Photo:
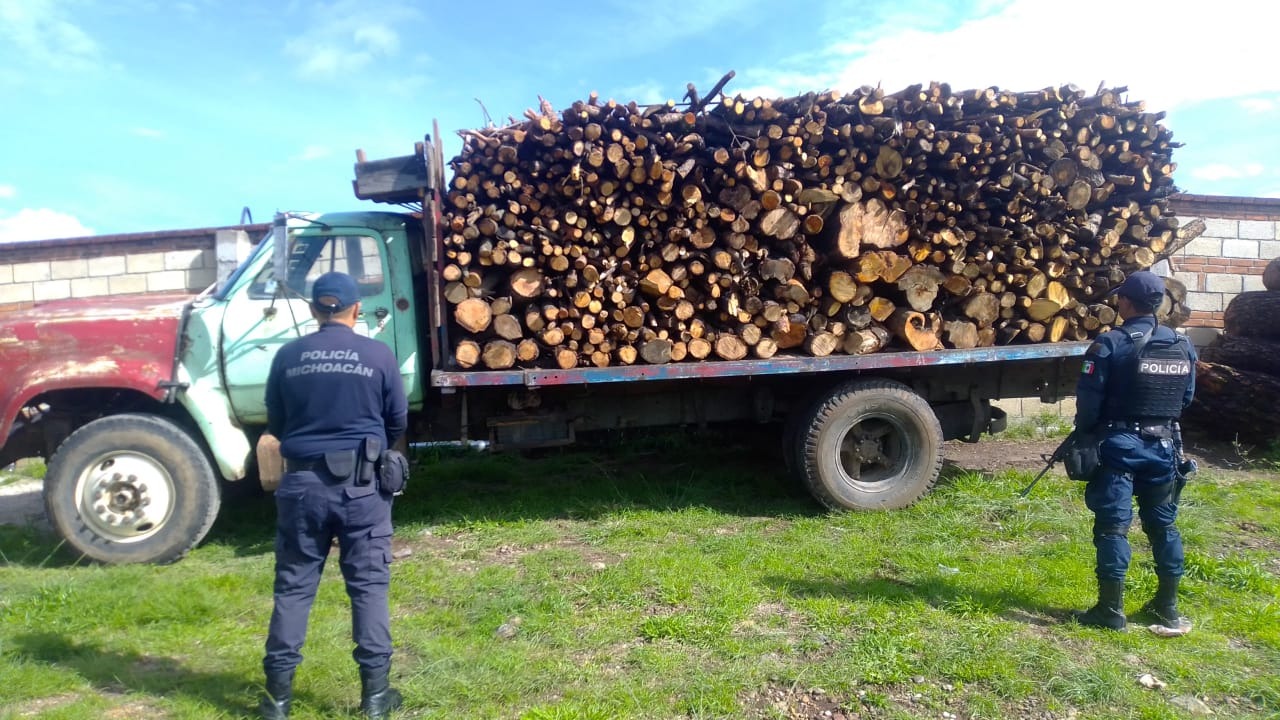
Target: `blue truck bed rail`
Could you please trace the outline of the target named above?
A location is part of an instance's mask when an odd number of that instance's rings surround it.
[[[929,351],[889,351],[863,355],[836,355],[817,357],[791,355],[752,360],[687,362],[653,365],[646,364],[600,368],[483,370],[470,371],[432,370],[431,386],[443,388],[517,386],[529,388],[580,384],[797,374],[1015,362],[1084,356],[1089,342],[1060,342],[1024,345]]]

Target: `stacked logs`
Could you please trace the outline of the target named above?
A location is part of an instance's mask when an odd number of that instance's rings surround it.
[[[1270,262],[1263,277],[1265,290],[1245,292],[1233,297],[1224,314],[1224,333],[1205,349],[1197,366],[1197,387],[1195,399],[1186,416],[1186,423],[1212,436],[1231,441],[1236,440],[1266,446],[1280,439],[1280,415],[1275,411],[1280,399],[1280,258]]]
[[[1142,103],[1123,100],[1124,87],[1088,94],[1071,86],[1016,93],[993,88],[955,92],[945,84],[916,85],[892,94],[868,86],[849,94],[827,92],[770,100],[722,93],[731,72],[704,98],[690,85],[686,105],[637,106],[591,97],[557,113],[547,102],[507,127],[465,131],[444,203],[443,295],[453,308],[456,363],[463,368],[556,365],[562,368],[709,359],[769,358],[780,352],[868,354],[894,345],[919,350],[1086,339],[1110,328],[1117,318],[1102,296],[1128,273],[1166,257],[1196,234],[1169,215],[1165,197],[1174,191],[1171,134]]]

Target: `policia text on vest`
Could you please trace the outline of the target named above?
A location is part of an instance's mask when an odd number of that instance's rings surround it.
[[[352,350],[311,350],[300,353],[299,361],[309,363],[304,365],[296,365],[285,370],[285,378],[293,378],[302,375],[330,373],[353,374],[370,378],[374,377],[375,369],[361,364],[359,352]],[[324,362],[308,362],[310,361],[326,361]]]

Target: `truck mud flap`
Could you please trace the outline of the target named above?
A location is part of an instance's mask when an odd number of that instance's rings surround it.
[[[946,440],[962,439],[968,442],[978,442],[982,432],[994,434],[1005,430],[1007,426],[1007,413],[985,400],[977,403],[965,401],[936,404],[932,406],[941,426]]]

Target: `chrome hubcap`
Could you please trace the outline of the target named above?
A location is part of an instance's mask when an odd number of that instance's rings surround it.
[[[76,495],[80,517],[95,533],[115,542],[126,543],[144,540],[159,531],[172,513],[174,502],[174,482],[169,473],[153,458],[139,453],[126,452],[108,454],[86,468],[77,480]]]

